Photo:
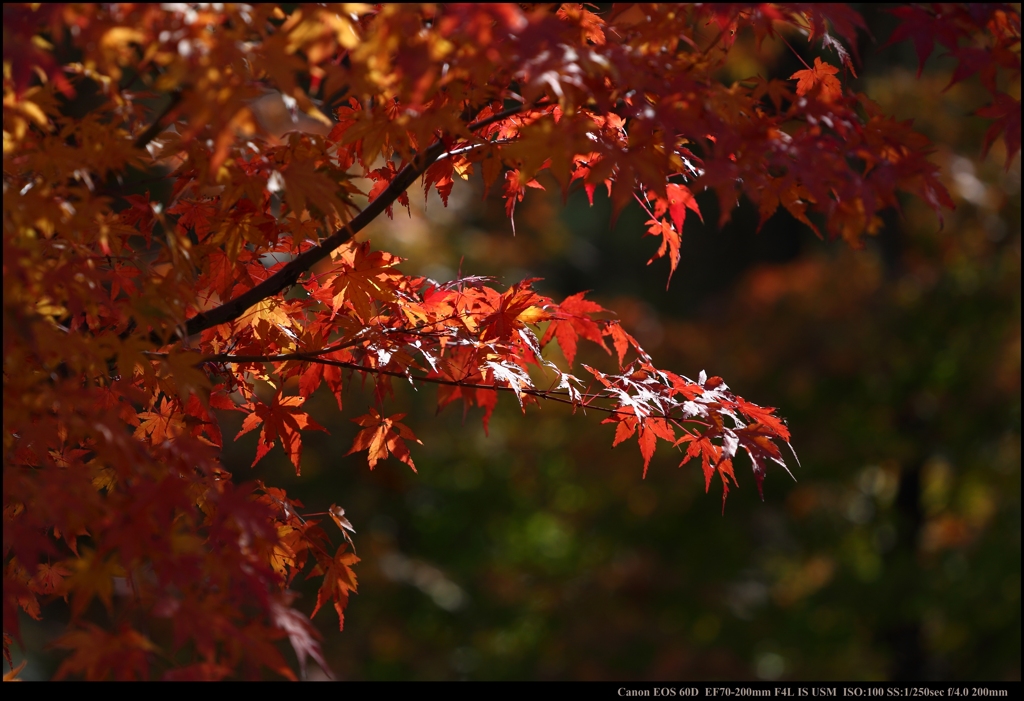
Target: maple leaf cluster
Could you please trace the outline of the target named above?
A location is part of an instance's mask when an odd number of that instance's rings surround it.
[[[976,74],[981,84],[991,95],[992,102],[976,111],[977,115],[993,120],[985,134],[983,150],[986,154],[997,139],[1002,135],[1006,149],[1005,167],[1007,171],[1020,149],[1021,108],[1019,90],[1021,71],[1021,28],[1019,8],[1004,4],[977,5],[969,4],[932,3],[895,8],[888,10],[902,21],[887,43],[911,40],[919,61],[918,76],[937,43],[947,50],[947,55],[956,59],[957,65],[946,89]],[[1008,86],[1017,85],[1015,97]]]
[[[456,181],[476,173],[503,198],[514,228],[515,206],[544,179],[562,190],[606,191],[615,217],[632,201],[640,204],[672,274],[679,266],[681,236],[688,213],[702,217],[695,195],[709,190],[719,200],[722,224],[743,195],[758,205],[762,224],[781,207],[815,231],[859,244],[904,190],[939,208],[950,204],[923,137],[885,115],[820,58],[788,81],[758,77],[725,86],[717,78],[737,32],[750,28],[759,37],[804,34],[813,49],[834,50],[852,73],[860,17],[844,5],[625,5],[600,15],[576,4],[528,9],[506,4],[443,7],[302,5],[287,12],[273,5],[40,5],[4,6],[4,654],[19,635],[19,612],[38,619],[47,600],[66,599],[72,623],[55,645],[69,651],[56,676],[210,678],[273,672],[294,679],[276,644],[287,638],[304,673],[309,656],[326,669],[317,631],[296,607],[290,586],[299,572],[322,579],[313,616],[330,601],[340,619],[356,584],[352,529],[339,506],[314,515],[278,488],[236,482],[222,466],[218,411],[245,412],[240,435],[259,429],[254,465],[279,443],[299,472],[303,431],[324,430],[302,407],[322,385],[338,399],[353,376],[373,379],[376,405],[354,420],[361,427],[349,453],[366,452],[369,468],[392,457],[413,468],[414,432],[385,407],[395,380],[436,384],[439,408],[455,402],[482,408],[485,429],[501,392],[511,393],[522,408],[546,400],[600,413],[615,427],[614,444],[637,439],[645,474],[660,438],[701,464],[707,487],[717,473],[727,496],[737,453],[749,455],[759,491],[769,462],[785,467],[790,433],[775,412],[735,396],[720,377],[690,378],[659,368],[609,312],[580,293],[557,302],[534,291],[531,279],[501,290],[482,276],[440,282],[401,273],[398,258],[354,240],[370,221],[409,203],[408,189],[418,180],[446,203]],[[1003,5],[960,11],[948,22],[934,9],[933,35],[951,49],[971,31],[984,29],[992,44],[959,50],[958,81],[979,70],[987,87],[996,76],[973,51],[984,51],[1019,78],[1019,14]],[[993,105],[981,111],[1005,137],[1010,158],[1019,147],[1019,99],[995,91]],[[614,356],[612,371],[576,363],[581,339]],[[336,548],[315,516],[330,515],[344,541]],[[163,621],[159,641],[136,621]],[[920,52],[931,36],[913,35]]]

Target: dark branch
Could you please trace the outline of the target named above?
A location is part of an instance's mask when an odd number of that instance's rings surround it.
[[[468,125],[469,131],[475,131],[520,113],[529,107],[523,104],[502,111],[491,116]]]
[[[177,108],[183,97],[183,93],[180,89],[171,94],[171,98],[169,103],[164,110],[143,133],[141,133],[134,143],[135,148],[143,148],[151,142],[164,128],[163,123],[166,118]]]
[[[438,159],[448,150],[440,139],[402,168],[385,190],[345,226],[324,240],[317,246],[302,253],[265,281],[218,307],[189,319],[185,327],[184,337],[191,336],[218,325],[234,320],[255,304],[280,292],[296,282],[300,275],[325,258],[334,250],[348,242],[366,226],[396,201],[400,195]],[[526,105],[519,105],[468,125],[469,130],[474,131],[517,114],[525,109]]]
[[[231,321],[240,316],[250,307],[294,284],[300,275],[325,258],[334,250],[348,242],[396,200],[445,150],[443,142],[436,142],[400,171],[385,190],[345,226],[312,248],[299,255],[272,276],[239,296],[210,311],[197,315],[186,323],[185,336],[191,336],[218,325]]]

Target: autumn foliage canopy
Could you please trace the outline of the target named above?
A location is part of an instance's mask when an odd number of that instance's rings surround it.
[[[707,485],[717,478],[724,498],[735,481],[734,459],[749,459],[759,491],[768,469],[795,463],[789,432],[776,412],[736,396],[721,377],[693,378],[659,367],[608,311],[581,292],[558,301],[537,293],[531,279],[498,288],[492,279],[462,274],[451,282],[401,272],[401,259],[355,237],[378,216],[400,217],[410,199],[434,189],[444,203],[460,180],[481,177],[486,191],[503,198],[512,229],[518,204],[532,188],[609,198],[614,216],[638,203],[656,245],[640,247],[667,261],[667,275],[699,262],[679,256],[684,220],[703,215],[694,195],[715,194],[720,225],[746,196],[764,221],[781,209],[822,236],[854,245],[881,228],[880,211],[898,206],[899,192],[922,198],[938,212],[953,205],[929,159],[929,142],[854,90],[862,19],[846,5],[622,5],[600,15],[585,6],[4,5],[4,284],[3,653],[18,639],[20,614],[39,618],[42,603],[63,598],[69,607],[70,627],[56,643],[67,655],[56,676],[212,679],[265,673],[294,677],[276,642],[287,639],[294,647],[301,673],[309,656],[328,669],[309,618],[333,607],[341,627],[350,594],[357,590],[351,526],[340,507],[312,515],[279,488],[233,478],[218,460],[223,441],[218,412],[244,412],[241,434],[259,432],[254,464],[280,445],[299,472],[304,434],[324,430],[303,404],[315,392],[327,392],[359,427],[349,453],[365,453],[369,469],[393,458],[415,470],[416,433],[388,402],[395,381],[436,385],[439,408],[453,403],[481,409],[485,427],[502,393],[524,409],[540,402],[561,402],[612,425],[613,445],[636,441],[644,473],[659,441],[679,448],[682,462],[699,464]],[[892,41],[911,40],[923,63],[937,43],[960,61],[953,81],[979,74],[993,101],[977,114],[992,121],[986,145],[1004,137],[1009,159],[1020,149],[1020,100],[1000,90],[998,77],[1020,75],[1020,14],[1007,5],[901,7],[891,10],[902,22]],[[758,77],[724,85],[718,78],[738,33],[784,38],[815,58],[789,78]],[[342,408],[342,386],[367,380],[374,387],[375,405]],[[321,583],[315,605],[300,611],[290,587],[298,574]],[[601,368],[578,361],[583,341],[608,352]]]

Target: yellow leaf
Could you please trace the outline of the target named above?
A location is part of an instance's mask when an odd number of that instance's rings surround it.
[[[551,319],[551,315],[540,307],[534,306],[530,306],[521,313],[517,318],[520,322],[534,324]]]
[[[94,551],[86,551],[82,557],[70,562],[75,571],[67,582],[67,588],[72,594],[72,615],[77,617],[84,611],[94,596],[98,596],[109,611],[111,609],[114,584],[114,577],[124,575],[124,569],[117,563],[116,558],[100,559]]]
[[[27,664],[27,660],[23,660],[17,667],[12,669],[8,672],[4,674],[3,679],[4,682],[13,681],[24,681],[17,676]]]

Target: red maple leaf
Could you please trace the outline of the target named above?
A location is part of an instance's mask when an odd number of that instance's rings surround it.
[[[658,251],[649,259],[648,264],[659,258],[669,255],[670,271],[666,287],[667,288],[680,259],[681,238],[687,210],[693,211],[703,220],[697,203],[690,189],[683,185],[669,183],[666,187],[666,196],[662,197],[654,190],[647,190],[646,197],[652,206],[648,211],[652,218],[647,222],[648,228],[646,235],[662,236],[662,241]],[[671,222],[663,219],[667,215]]]
[[[525,323],[535,323],[550,317],[542,308],[548,302],[529,288],[534,279],[528,279],[514,285],[501,295],[497,309],[485,317],[481,323],[481,340],[507,340],[511,338],[515,330],[523,327]]]
[[[527,187],[539,189],[544,189],[543,185],[538,182],[534,177],[527,181],[523,181],[519,170],[510,170],[505,173],[506,181],[504,189],[504,195],[506,202],[506,212],[510,219],[513,235],[515,234],[514,213],[516,203],[523,200]]]
[[[393,162],[389,159],[383,167],[373,170],[368,173],[368,177],[375,182],[368,195],[370,201],[375,200],[380,194],[384,192],[394,179],[398,172]],[[407,192],[402,192],[397,199],[399,204],[409,209],[410,205]],[[386,213],[389,218],[393,218],[393,206],[387,206]]]
[[[1020,150],[1021,140],[1021,101],[1004,93],[1000,93],[995,96],[995,101],[991,104],[977,110],[976,115],[996,120],[986,130],[984,141],[983,154],[987,154],[992,144],[1002,132],[1006,146],[1006,154],[1005,169],[1008,171],[1013,159]]]
[[[918,77],[920,77],[924,64],[933,51],[936,40],[951,50],[956,49],[960,34],[959,28],[947,18],[933,13],[922,7],[910,6],[891,9],[887,11],[902,20],[885,45],[888,46],[907,39],[912,39],[919,61]]]
[[[643,477],[646,477],[649,465],[655,451],[658,437],[673,443],[676,439],[675,434],[669,423],[665,418],[649,417],[639,420],[629,407],[620,407],[618,412],[612,416],[602,421],[602,423],[616,423],[616,433],[613,443],[613,447],[633,436],[639,427],[638,443],[644,462]]]
[[[606,312],[604,308],[594,302],[584,299],[586,292],[580,292],[565,299],[558,307],[555,316],[545,331],[541,341],[541,346],[546,345],[552,338],[556,338],[569,366],[573,364],[577,350],[577,339],[581,336],[601,346],[606,351],[610,352],[602,336],[601,327],[589,316],[592,314]]]
[[[441,158],[429,167],[423,177],[424,196],[426,197],[432,184],[435,186],[444,206],[448,206],[448,200],[454,184],[453,173],[454,175],[454,162],[452,158]]]
[[[253,411],[246,418],[235,440],[263,424],[258,443],[256,456],[252,464],[254,467],[273,447],[276,439],[280,439],[283,448],[288,455],[298,474],[300,473],[301,441],[300,430],[317,430],[328,431],[298,408],[305,402],[305,398],[300,396],[283,397],[279,390],[275,395],[270,405],[256,403]]]
[[[748,418],[766,427],[774,435],[786,441],[790,440],[790,433],[787,427],[779,417],[775,416],[775,409],[771,407],[762,407],[747,401],[741,397],[737,397],[736,400],[739,410]]]
[[[706,493],[709,489],[712,477],[721,457],[721,448],[713,444],[709,436],[687,431],[678,440],[676,445],[688,444],[686,454],[681,462],[680,467],[694,458],[700,457],[705,481]]]

